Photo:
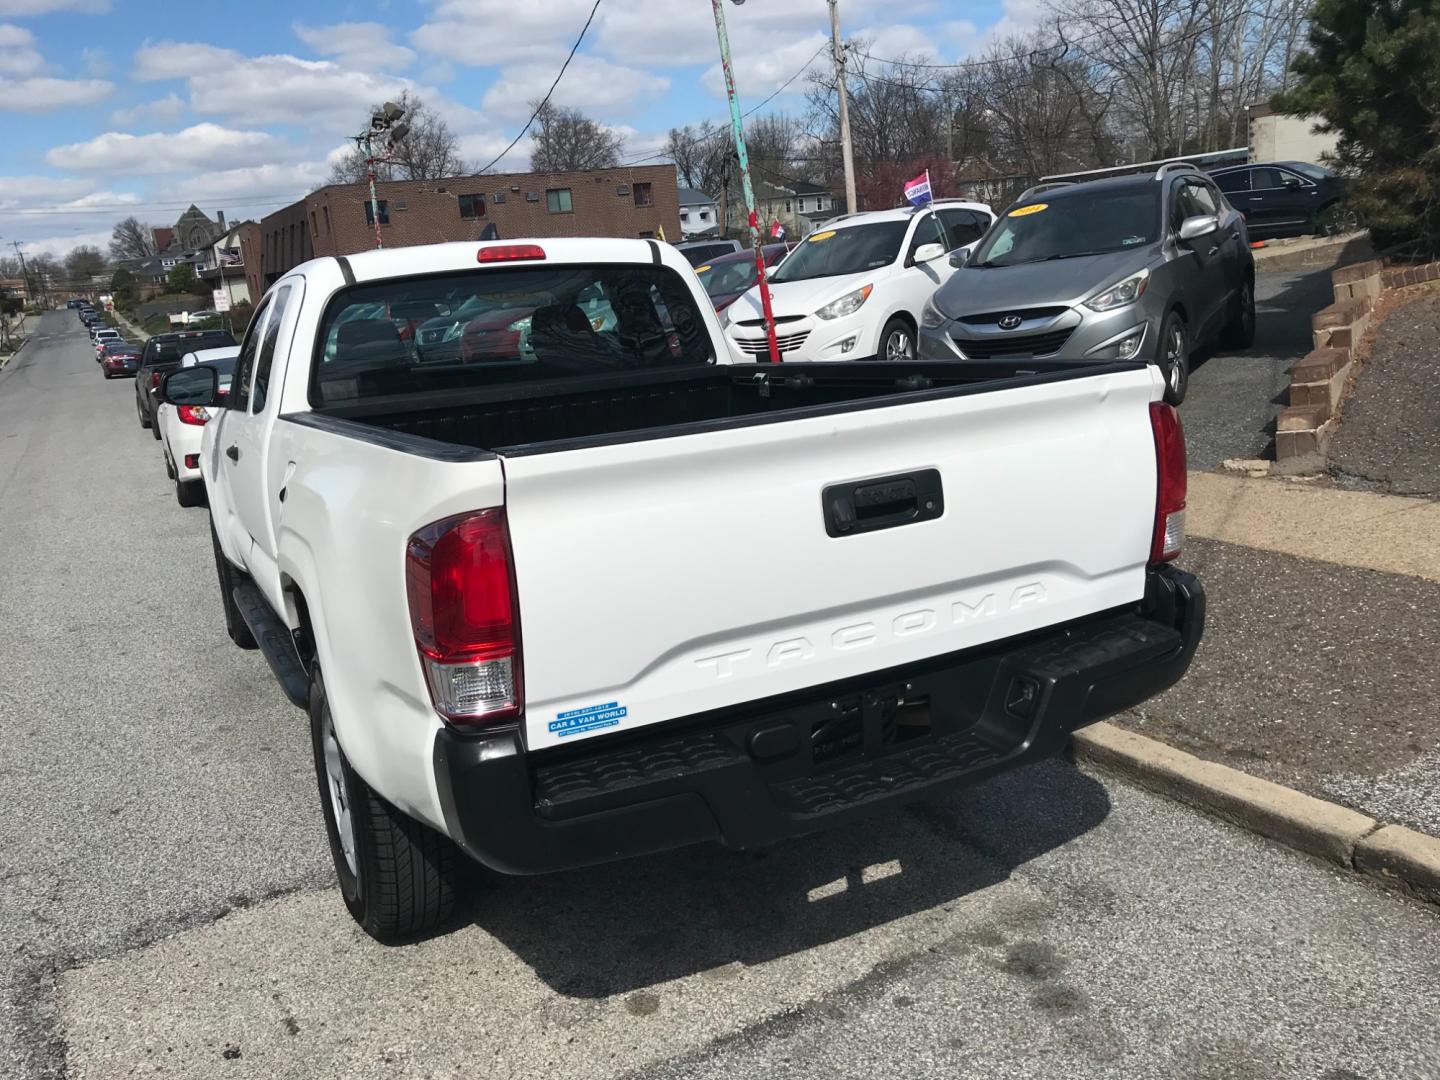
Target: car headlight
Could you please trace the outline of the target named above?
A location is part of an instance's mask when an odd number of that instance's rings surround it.
[[[943,326],[949,320],[935,305],[932,297],[926,301],[922,309],[921,322],[922,327],[928,329],[937,329]]]
[[[867,284],[860,288],[841,297],[817,310],[814,315],[822,319],[831,320],[849,315],[859,310],[873,290],[873,285]]]
[[[1113,285],[1086,301],[1085,306],[1097,312],[1109,311],[1135,302],[1142,296],[1147,286],[1150,274],[1149,269],[1145,269]]]

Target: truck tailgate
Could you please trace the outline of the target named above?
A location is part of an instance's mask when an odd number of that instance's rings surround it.
[[[646,440],[505,457],[507,512],[515,559],[522,636],[527,745],[540,748],[638,727],[902,665],[1108,609],[1141,598],[1155,509],[1155,454],[1148,410],[1153,377],[1137,369]],[[917,519],[889,527],[867,527],[906,517],[913,496]]]

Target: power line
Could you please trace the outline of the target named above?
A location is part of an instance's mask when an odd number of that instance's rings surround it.
[[[504,150],[477,172],[481,174],[486,172],[504,157],[524,136],[541,112],[545,108],[584,38],[599,7],[601,0],[596,0],[580,33],[546,94],[519,133]]]

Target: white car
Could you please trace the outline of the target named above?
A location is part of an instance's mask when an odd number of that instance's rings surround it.
[[[905,208],[848,215],[826,223],[790,253],[769,278],[780,357],[785,361],[832,361],[866,359],[913,360],[916,356],[917,327],[926,302],[956,269],[946,254],[974,245],[995,219],[988,205],[942,199],[921,209]],[[725,310],[722,320],[730,349],[737,363],[765,362],[770,356],[758,285]]]
[[[213,416],[214,410],[201,406],[173,405],[161,402],[156,411],[156,429],[160,435],[168,475],[175,482],[176,500],[183,507],[199,506],[203,503],[204,484],[199,465],[204,426]],[[185,354],[181,359],[181,368],[203,365],[216,368],[222,393],[228,390],[239,352],[238,345],[202,350]]]
[[[102,327],[92,334],[92,344],[95,350],[97,360],[99,359],[105,343],[122,340],[119,331],[109,327]]]

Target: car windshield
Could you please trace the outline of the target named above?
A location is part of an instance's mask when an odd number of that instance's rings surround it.
[[[777,283],[859,273],[894,263],[899,254],[909,225],[909,220],[894,220],[855,225],[813,233],[792,252],[771,277]]]
[[[1159,184],[1149,184],[1142,188],[1106,189],[1069,193],[1055,198],[1053,202],[1037,201],[1009,210],[982,242],[970,264],[975,267],[1002,266],[1126,250],[1156,242],[1160,235]]]
[[[1321,166],[1309,163],[1296,162],[1289,164],[1291,168],[1309,178],[1319,180],[1334,178],[1337,174],[1330,170]]]
[[[380,396],[496,386],[509,383],[566,380],[647,368],[699,366],[714,362],[711,341],[690,289],[673,270],[648,264],[530,266],[387,280],[351,287],[330,302],[321,326],[317,362],[312,369],[311,402],[317,405]],[[436,333],[435,318],[445,318]]]
[[[743,292],[750,288],[757,281],[758,277],[755,263],[752,258],[745,258],[697,268],[697,274],[708,296],[714,297]]]

